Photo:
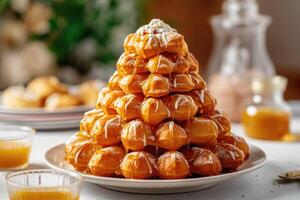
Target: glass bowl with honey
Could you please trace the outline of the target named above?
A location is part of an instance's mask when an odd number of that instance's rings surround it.
[[[253,80],[251,87],[253,94],[251,102],[246,107],[242,115],[242,121],[246,134],[251,137],[259,139],[274,140],[283,140],[283,138],[290,134],[290,126],[291,110],[288,104],[284,99],[284,92],[286,88],[287,84],[287,78],[280,76],[275,76],[273,77]]]
[[[77,174],[69,172],[67,173],[49,169],[42,169],[40,170],[29,170],[16,172],[12,172],[6,175],[6,181],[10,200],[79,200],[82,178]]]
[[[0,170],[17,170],[26,168],[28,166],[31,149],[33,137],[35,130],[29,127],[19,126],[0,126]]]

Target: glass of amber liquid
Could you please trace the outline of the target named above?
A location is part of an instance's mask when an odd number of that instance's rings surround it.
[[[245,109],[242,116],[242,121],[246,134],[251,137],[259,139],[274,140],[283,140],[283,138],[290,134],[290,123],[291,111],[289,105],[285,102],[283,97],[286,87],[287,83],[287,79],[281,76],[273,76],[275,77],[254,80],[252,83],[252,91],[253,93],[252,100],[249,104]]]
[[[12,172],[6,175],[6,181],[9,194],[10,200],[79,200],[80,191],[82,180],[79,174],[69,173],[60,172],[55,170],[47,169],[43,169],[41,170],[29,170],[16,172]]]
[[[30,153],[31,149],[33,136],[35,132],[35,130],[29,127],[17,126],[0,126],[0,170],[16,170],[25,168],[28,166]]]

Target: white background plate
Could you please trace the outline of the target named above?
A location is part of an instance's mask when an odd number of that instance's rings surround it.
[[[264,151],[254,145],[250,145],[250,156],[243,165],[239,167],[237,171],[229,173],[225,173],[220,175],[208,177],[193,178],[172,180],[134,180],[121,178],[103,177],[84,174],[80,173],[85,181],[97,184],[103,187],[119,191],[135,193],[147,193],[151,194],[176,193],[187,192],[199,190],[207,188],[229,179],[246,174],[259,168],[262,167],[266,160],[266,156]],[[62,171],[73,171],[71,166],[64,160],[65,155],[64,151],[65,145],[61,144],[53,147],[46,151],[44,156],[46,164],[50,167]]]

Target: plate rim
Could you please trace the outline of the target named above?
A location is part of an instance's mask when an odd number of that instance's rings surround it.
[[[0,104],[0,112],[1,114],[12,115],[52,115],[67,114],[80,113],[85,112],[94,108],[91,106],[85,105],[81,105],[67,108],[63,108],[51,111],[44,108],[8,108]]]
[[[173,183],[182,184],[186,183],[193,184],[197,183],[200,181],[212,182],[216,181],[221,182],[225,178],[232,178],[241,175],[249,173],[253,171],[262,167],[267,161],[267,157],[266,153],[262,149],[255,145],[249,144],[250,148],[256,148],[263,154],[262,158],[258,159],[260,162],[253,166],[245,169],[213,176],[201,177],[192,178],[178,179],[130,179],[113,177],[109,177],[90,175],[76,171],[71,169],[63,168],[57,167],[59,166],[52,165],[50,161],[48,161],[47,156],[49,153],[55,149],[65,145],[65,143],[61,143],[53,146],[46,150],[44,154],[44,161],[48,167],[60,171],[65,171],[74,173],[74,172],[82,176],[85,181],[90,182],[96,183],[100,185],[106,185],[118,187],[118,186],[109,183],[111,182],[116,183],[116,182],[121,183],[125,183],[136,184],[141,183],[146,184],[150,184],[148,187],[152,187],[154,183],[156,188],[165,188],[166,184],[175,184]],[[97,180],[103,182],[105,181],[108,184],[97,183],[97,181],[90,181],[92,180]],[[143,184],[143,189],[148,186],[144,185]],[[133,186],[127,185],[128,188]],[[177,187],[174,185],[172,185],[172,187]],[[124,185],[121,186],[124,187]]]

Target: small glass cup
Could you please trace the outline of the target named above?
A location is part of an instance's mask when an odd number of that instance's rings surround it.
[[[35,130],[30,127],[20,126],[0,126],[0,170],[17,170],[26,168],[28,166],[31,149],[33,137]]]
[[[60,172],[55,170],[47,169],[43,169],[39,170],[28,170],[16,172],[12,172],[6,175],[6,181],[10,200],[73,200],[79,200],[80,191],[81,187],[82,179],[79,174],[68,172],[69,173]]]

